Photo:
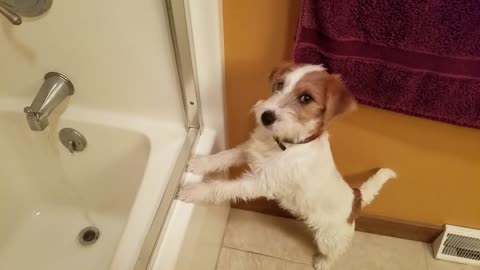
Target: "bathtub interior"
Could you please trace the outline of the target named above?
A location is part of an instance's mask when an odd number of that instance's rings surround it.
[[[0,269],[96,269],[108,269],[143,178],[151,150],[151,141],[147,135],[138,131],[101,124],[68,119],[54,123],[43,132],[33,132],[29,130],[23,113],[4,111],[0,113],[0,126],[3,127],[0,136],[0,156],[2,161],[0,171]],[[58,131],[65,127],[75,128],[85,136],[88,142],[87,148],[82,152],[71,154],[58,140]],[[77,238],[79,233],[85,226],[96,226],[100,231],[100,238],[93,246],[81,246]]]

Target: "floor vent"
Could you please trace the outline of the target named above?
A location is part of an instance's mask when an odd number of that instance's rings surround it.
[[[437,259],[467,264],[480,266],[480,230],[477,230],[454,226],[446,225],[445,230],[433,243],[434,257]]]

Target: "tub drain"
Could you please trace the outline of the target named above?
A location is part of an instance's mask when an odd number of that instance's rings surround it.
[[[97,227],[90,226],[85,228],[79,233],[78,238],[78,242],[79,240],[80,244],[85,246],[94,244],[98,239],[100,235],[100,232]]]

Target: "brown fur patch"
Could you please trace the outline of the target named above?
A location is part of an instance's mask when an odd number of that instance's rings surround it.
[[[297,112],[297,116],[300,122],[305,123],[314,119],[319,119],[319,133],[331,120],[340,115],[356,108],[356,102],[352,95],[346,89],[340,76],[336,74],[330,74],[325,71],[315,71],[307,74],[297,82],[292,93],[292,100],[297,100],[302,94],[307,94],[313,97],[313,102],[305,105],[302,105],[297,102],[294,107]]]
[[[354,97],[349,93],[344,84],[339,74],[334,74],[328,76],[325,82],[327,91],[326,96],[326,106],[325,121],[330,122],[334,118],[348,112],[355,110],[357,107],[357,103]]]
[[[303,107],[299,106],[296,106],[297,108],[298,113],[297,114],[298,121],[304,124],[312,120],[313,119],[320,118],[322,115],[324,111],[322,106],[316,103],[312,102],[312,103],[308,104]]]
[[[301,123],[305,123],[314,119],[317,119],[322,117],[325,111],[325,88],[324,81],[328,74],[327,72],[320,72],[312,72],[307,74],[301,79],[297,83],[294,87],[292,94],[293,98],[297,101],[300,96],[306,94],[310,95],[313,99],[313,101],[305,105],[301,105],[300,103],[296,102],[295,110],[297,111],[297,115],[298,119]]]
[[[347,221],[350,224],[352,224],[359,215],[360,213],[362,200],[362,196],[361,192],[358,188],[354,188],[353,191],[354,197],[352,203],[352,209]]]

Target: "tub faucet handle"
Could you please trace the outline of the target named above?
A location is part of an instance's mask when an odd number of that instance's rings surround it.
[[[63,128],[59,133],[59,138],[62,144],[68,149],[70,153],[79,152],[83,151],[87,145],[87,142],[84,136],[78,131],[74,129],[70,128]]]

